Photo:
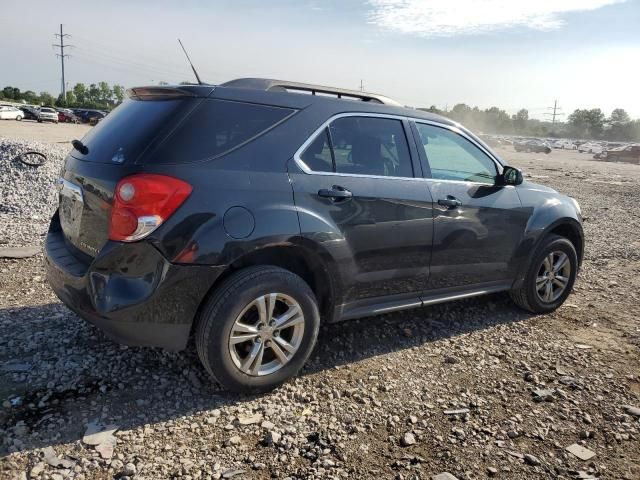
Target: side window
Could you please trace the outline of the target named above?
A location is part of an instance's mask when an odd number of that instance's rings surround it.
[[[407,142],[402,122],[394,119],[369,117],[359,117],[355,116],[339,118],[332,122],[329,128],[334,152],[336,169],[337,173],[403,177],[413,177],[413,170]]]
[[[328,130],[324,129],[307,148],[301,156],[302,161],[312,170],[320,172],[334,172],[333,166],[332,153],[330,147],[328,135]]]
[[[413,168],[403,125],[400,120],[383,118],[354,116],[340,118],[333,121],[328,128],[318,135],[299,158],[311,169],[319,172],[333,172],[349,174],[404,177],[413,177]]]
[[[497,173],[496,165],[487,155],[472,143],[460,135],[447,129],[420,123],[415,123],[431,170],[432,178],[448,180],[470,181],[490,184],[494,184]]]

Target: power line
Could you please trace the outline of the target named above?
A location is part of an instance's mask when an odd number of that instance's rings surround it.
[[[74,45],[65,45],[64,42],[65,37],[71,37],[71,35],[63,33],[63,26],[64,25],[60,24],[60,33],[53,34],[60,39],[60,44],[53,44],[54,47],[60,47],[60,53],[55,55],[61,59],[61,74],[62,72],[61,81],[61,90],[62,96],[64,101],[66,101],[66,89],[65,76],[64,61],[65,57],[70,57],[70,55],[64,53],[64,48],[72,48]]]
[[[552,118],[552,127],[554,126],[556,121],[556,117],[560,116],[564,116],[565,114],[561,112],[561,107],[557,107],[557,100],[554,101],[554,105],[555,106],[546,108],[549,110],[553,110],[553,112],[547,112],[542,114],[544,115],[551,116]]]

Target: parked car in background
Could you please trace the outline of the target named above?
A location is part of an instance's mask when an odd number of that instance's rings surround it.
[[[558,149],[566,149],[573,150],[577,149],[577,145],[571,141],[566,139],[562,139],[556,141],[551,144],[552,147]]]
[[[52,108],[46,107],[41,107],[38,112],[38,122],[52,122],[57,123],[59,122],[58,117],[58,112]]]
[[[24,113],[19,109],[13,106],[9,105],[0,106],[0,119],[13,120],[21,121],[24,117]]]
[[[89,123],[94,125],[101,119],[105,117],[107,113],[102,111],[90,109],[76,109],[72,111],[78,118],[82,123]]]
[[[26,120],[38,120],[38,112],[36,108],[25,106],[19,107],[21,111],[22,111],[24,116],[23,118]]]
[[[80,121],[76,115],[70,110],[66,109],[63,109],[58,111],[58,118],[59,122],[68,123],[79,123]]]
[[[619,161],[640,164],[640,144],[631,144],[633,145],[628,145],[604,151],[601,155],[600,158],[607,161]]]
[[[552,150],[548,143],[538,140],[526,140],[528,141],[514,143],[514,149],[519,152],[529,152],[542,153],[549,154]]]
[[[551,188],[526,182],[518,169],[507,165],[470,131],[445,117],[406,108],[386,97],[355,91],[266,79],[239,79],[219,86],[199,85],[133,88],[128,99],[81,139],[73,141],[59,180],[59,208],[53,216],[45,243],[47,278],[54,291],[72,310],[123,343],[181,350],[193,339],[205,370],[229,390],[249,392],[271,390],[297,373],[313,351],[321,322],[334,322],[503,291],[510,292],[515,303],[530,312],[547,313],[559,308],[570,294],[585,250],[579,203]]]
[[[578,152],[583,153],[602,153],[604,149],[603,145],[599,143],[593,142],[587,142],[578,146]]]

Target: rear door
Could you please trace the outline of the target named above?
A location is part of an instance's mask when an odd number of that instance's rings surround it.
[[[515,267],[512,262],[516,248],[524,233],[529,214],[522,206],[515,187],[498,185],[496,181],[499,171],[499,166],[482,146],[457,128],[420,122],[416,122],[413,127],[434,203],[434,237],[430,278],[428,290],[507,282],[513,278]]]
[[[301,148],[289,170],[300,220],[302,235],[321,245],[337,262],[344,288],[340,292],[343,303],[365,300],[372,303],[413,298],[417,299],[428,281],[432,236],[432,203],[427,187],[422,179],[415,144],[408,141],[407,131],[408,123],[402,118],[380,115],[349,114],[336,117],[317,132]]]

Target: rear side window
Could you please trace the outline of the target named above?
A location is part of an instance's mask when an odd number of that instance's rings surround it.
[[[413,177],[413,168],[403,125],[400,120],[385,118],[358,116],[337,118],[306,148],[300,158],[312,171],[333,172],[347,174],[404,177]]]
[[[205,99],[151,154],[147,155],[147,163],[185,163],[208,159],[222,155],[263,133],[293,113],[292,109],[225,100]]]

